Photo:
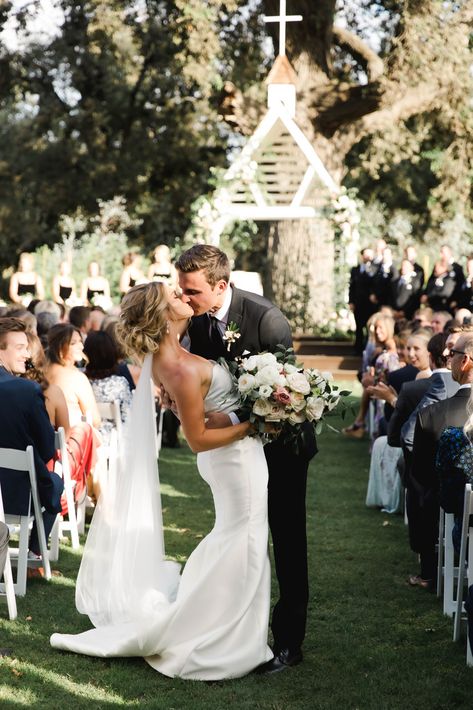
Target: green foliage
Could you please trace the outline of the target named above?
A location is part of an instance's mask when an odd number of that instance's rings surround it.
[[[3,71],[0,85],[0,185],[2,196],[0,207],[0,264],[11,263],[13,253],[45,244],[51,245],[60,238],[59,216],[81,210],[85,216],[94,214],[97,199],[110,200],[116,195],[124,195],[132,216],[143,221],[130,235],[134,243],[150,249],[161,241],[171,245],[182,237],[189,223],[189,207],[199,194],[206,193],[210,167],[224,163],[227,133],[218,129],[218,98],[223,79],[235,73],[238,54],[250,43],[248,67],[257,65],[259,46],[243,34],[255,20],[239,10],[236,2],[222,3],[215,0],[149,0],[146,4],[125,0],[59,1],[65,19],[59,34],[42,45],[28,34],[27,16],[38,12],[37,3],[28,4],[17,16],[28,40],[19,50],[0,49],[0,62]],[[231,33],[227,17],[235,17]]]

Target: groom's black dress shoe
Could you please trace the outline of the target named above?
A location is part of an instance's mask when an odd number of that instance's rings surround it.
[[[303,659],[302,653],[300,649],[293,651],[286,648],[277,651],[272,659],[256,668],[254,673],[261,674],[274,674],[285,670],[300,663]]]

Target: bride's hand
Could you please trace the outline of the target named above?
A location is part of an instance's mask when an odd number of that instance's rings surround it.
[[[232,426],[232,422],[228,414],[217,411],[212,412],[208,412],[206,415],[206,428],[211,429],[225,428],[226,427]]]

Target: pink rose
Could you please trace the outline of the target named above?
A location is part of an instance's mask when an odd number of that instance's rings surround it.
[[[288,390],[278,385],[273,395],[273,399],[277,402],[283,405],[289,405],[291,400]]]

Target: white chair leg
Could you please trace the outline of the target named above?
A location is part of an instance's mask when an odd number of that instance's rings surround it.
[[[28,517],[21,517],[17,565],[17,573],[16,588],[18,596],[24,596],[26,593],[27,569],[28,565],[28,553],[29,531],[29,524]]]
[[[444,536],[445,540],[444,579],[443,608],[443,613],[452,618],[456,608],[456,603],[454,593],[454,583],[455,575],[458,576],[458,569],[455,565],[454,556],[455,558],[452,538],[452,534],[454,522],[454,518],[453,514],[445,514],[445,531]]]
[[[48,556],[50,561],[57,561],[59,556],[59,540],[60,528],[59,515],[58,515],[51,531],[50,540],[50,544]]]
[[[7,601],[8,611],[10,620],[15,620],[17,617],[17,609],[15,591],[9,549],[7,553],[4,571],[4,584]]]
[[[438,550],[437,584],[437,597],[441,597],[442,595],[444,575],[444,549],[445,541],[444,528],[445,514],[443,508],[440,508],[439,519],[439,527]]]
[[[468,484],[465,488],[464,506],[460,553],[459,557],[458,580],[457,584],[456,605],[454,621],[453,641],[458,641],[460,634],[460,626],[463,607],[463,591],[465,576],[465,567],[467,538],[469,522],[470,498],[471,492],[471,488]]]

